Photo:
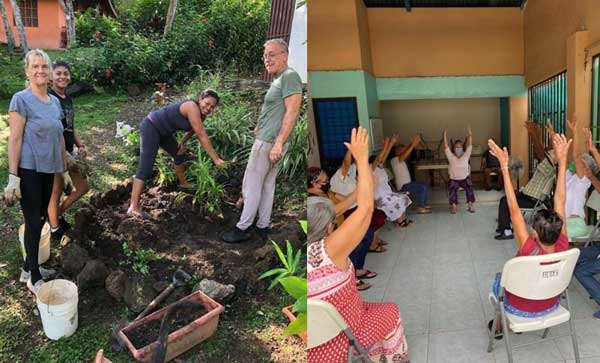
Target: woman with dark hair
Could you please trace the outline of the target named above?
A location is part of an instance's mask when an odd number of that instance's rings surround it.
[[[62,110],[58,100],[47,92],[52,73],[51,61],[45,52],[35,49],[28,52],[25,57],[25,71],[28,85],[26,89],[13,95],[9,108],[9,122],[10,132],[8,146],[9,177],[7,186],[4,190],[4,198],[7,204],[11,205],[19,199],[25,222],[24,245],[25,243],[26,258],[19,281],[27,282],[27,286],[36,296],[44,282],[43,278],[48,277],[53,271],[42,269],[38,263],[40,235],[47,216],[48,207],[52,191],[55,174],[60,174],[66,194],[70,194],[73,184],[66,168],[66,155],[61,121]]]
[[[509,156],[507,149],[502,149],[492,140],[487,140],[491,152],[499,160],[503,176],[505,192],[518,248],[517,257],[541,255],[564,251],[568,249],[568,243],[565,207],[566,201],[566,176],[568,151],[572,140],[567,140],[564,135],[555,134],[552,141],[555,155],[558,165],[558,170],[556,188],[554,196],[554,210],[541,209],[534,216],[531,234],[529,231],[519,207],[508,168]],[[507,291],[504,306],[507,312],[522,317],[536,317],[546,315],[556,310],[560,305],[559,297],[542,300],[531,300],[522,298]],[[490,299],[493,305],[497,308],[501,274],[497,272]],[[495,328],[496,339],[502,338],[500,319],[497,317],[488,323],[489,330]]]
[[[337,214],[331,200],[321,197],[309,197],[307,203],[308,227],[309,231],[308,238],[309,243],[307,254],[308,298],[321,299],[333,305],[338,311],[360,344],[368,349],[369,359],[379,362],[407,362],[408,349],[403,329],[403,323],[397,305],[393,303],[364,302],[356,288],[353,266],[349,259],[350,254],[360,242],[368,228],[374,207],[373,178],[368,159],[369,150],[367,131],[363,128],[353,129],[350,143],[345,144],[355,158],[358,171],[356,190],[356,209],[339,228],[334,230],[333,223]],[[327,342],[307,351],[308,361],[312,363],[341,363],[347,361],[349,341],[343,332]],[[310,326],[308,334],[310,330],[320,328]]]
[[[180,187],[184,189],[191,188],[185,177],[184,155],[182,155],[185,143],[195,134],[204,149],[215,165],[222,167],[225,163],[214,149],[202,123],[216,108],[219,102],[219,96],[214,90],[208,89],[200,93],[197,100],[185,100],[162,108],[149,114],[140,125],[140,162],[134,178],[130,205],[127,214],[147,219],[149,215],[141,210],[139,204],[145,181],[151,174],[159,147],[163,148],[173,157],[175,164],[175,171]],[[187,131],[179,145],[174,134],[178,131]]]
[[[61,61],[56,61],[53,65],[53,77],[52,86],[48,92],[59,100],[63,113],[61,121],[64,130],[63,135],[65,142],[65,146],[68,158],[73,160],[74,146],[77,147],[78,156],[85,157],[87,154],[86,148],[75,132],[74,123],[74,115],[72,98],[66,94],[66,89],[70,83],[71,79],[71,73],[69,64]],[[48,209],[48,217],[51,229],[51,235],[53,239],[60,239],[66,230],[70,229],[70,224],[64,219],[63,215],[66,210],[89,191],[89,184],[87,178],[77,166],[72,163],[68,163],[68,171],[76,189],[65,199],[61,202],[62,188],[63,190],[62,179],[59,175],[55,174],[53,190]]]
[[[451,206],[451,213],[456,215],[458,201],[457,196],[458,190],[462,187],[465,191],[468,204],[468,210],[471,214],[475,212],[473,205],[475,201],[475,196],[473,190],[473,186],[470,173],[471,171],[469,163],[472,150],[472,133],[469,125],[467,139],[464,144],[459,140],[455,141],[450,150],[447,137],[447,129],[444,130],[443,135],[445,149],[445,153],[449,163],[448,168],[449,179],[448,186],[449,202]]]
[[[357,290],[363,291],[371,287],[371,285],[362,280],[376,277],[377,273],[363,268],[369,247],[373,241],[374,236],[374,232],[370,226],[365,235],[362,239],[360,243],[352,252],[349,257],[355,268],[355,276],[357,279]],[[309,197],[317,196],[318,197],[329,198],[328,192],[329,188],[329,179],[326,173],[318,167],[309,167],[307,174],[307,191]],[[343,201],[333,204],[336,212],[336,217],[342,216],[344,212],[354,204],[356,200],[356,190]]]

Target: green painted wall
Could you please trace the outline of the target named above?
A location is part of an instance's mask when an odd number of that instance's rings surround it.
[[[527,96],[527,90],[524,84],[524,76],[469,76],[465,77],[424,77],[402,78],[377,78],[377,91],[379,100],[425,99],[456,98],[493,97],[523,96]]]

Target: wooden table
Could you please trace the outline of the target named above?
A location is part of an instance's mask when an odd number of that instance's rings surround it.
[[[434,173],[437,171],[440,177],[444,182],[445,187],[447,183],[447,179],[444,174],[443,171],[448,169],[448,163],[447,159],[438,159],[436,160],[432,160],[422,161],[415,163],[415,170],[428,170],[430,177],[430,182],[432,189],[434,186]]]

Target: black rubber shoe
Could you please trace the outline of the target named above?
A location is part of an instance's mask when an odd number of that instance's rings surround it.
[[[233,228],[228,231],[224,232],[221,237],[223,241],[227,242],[228,243],[239,243],[244,241],[250,238],[250,234],[246,231],[240,229],[236,226],[233,227]]]
[[[268,227],[262,228],[257,227],[255,226],[254,228],[259,237],[263,240],[263,241],[268,239],[268,235],[269,231],[270,231]]]
[[[65,232],[65,230],[64,228],[60,223],[56,231],[51,231],[51,239],[55,241],[60,241]]]
[[[504,233],[500,233],[494,237],[494,239],[499,240],[504,240],[513,239],[514,237],[514,235],[513,234],[507,235]]]
[[[62,215],[60,218],[59,216],[59,225],[64,229],[62,230],[66,231],[72,228],[71,224],[66,221]]]

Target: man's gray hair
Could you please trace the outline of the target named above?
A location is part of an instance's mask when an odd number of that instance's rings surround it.
[[[274,44],[278,46],[284,51],[287,53],[289,53],[288,47],[288,43],[284,40],[280,38],[277,38],[268,40],[264,43],[264,47],[265,47],[270,44]]]
[[[326,236],[329,225],[334,222],[336,215],[333,202],[327,198],[321,197],[307,197],[308,241],[310,243],[318,241],[322,239]]]

